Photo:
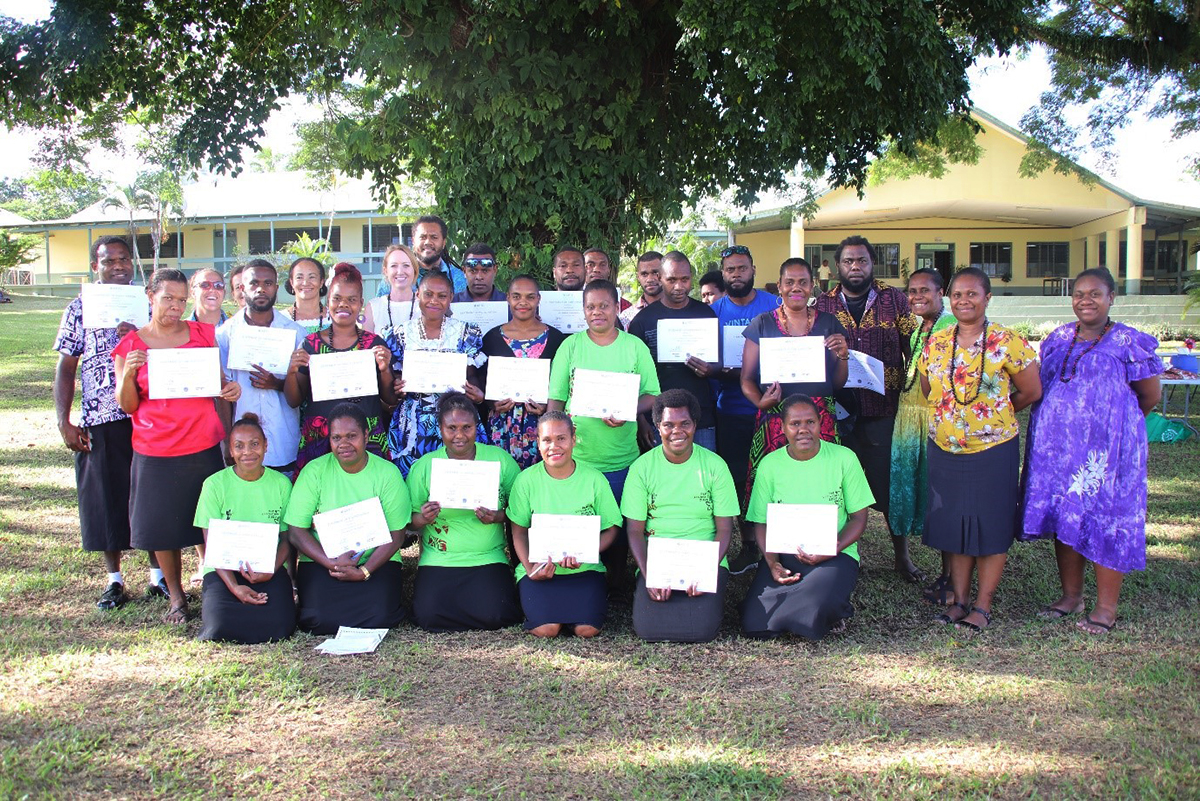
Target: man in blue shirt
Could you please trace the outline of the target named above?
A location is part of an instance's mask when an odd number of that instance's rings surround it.
[[[445,272],[450,276],[455,293],[467,291],[467,283],[465,275],[459,268],[445,261],[448,228],[446,222],[441,217],[434,215],[426,215],[418,218],[414,225],[413,242],[413,250],[420,261],[418,279],[418,284],[430,271]]]
[[[507,294],[494,286],[497,273],[496,252],[486,243],[475,243],[468,248],[463,259],[463,268],[467,282],[467,289],[463,291],[456,291],[452,298],[452,302],[478,302],[507,301]]]
[[[757,407],[744,396],[740,386],[740,355],[724,352],[724,365],[739,364],[735,367],[725,366],[719,372],[719,388],[717,398],[717,451],[726,462],[733,477],[742,510],[749,495],[746,485],[749,460],[749,450],[754,431]],[[739,333],[759,314],[773,310],[781,304],[779,296],[754,288],[755,266],[749,249],[741,245],[732,245],[721,251],[721,270],[727,294],[713,303],[711,307],[718,317],[724,342],[724,332],[731,327]],[[753,527],[740,524],[742,550],[730,565],[731,574],[739,574],[755,568],[761,555],[754,539]]]

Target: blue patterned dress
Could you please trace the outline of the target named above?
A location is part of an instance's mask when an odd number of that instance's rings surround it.
[[[1044,395],[1032,412],[1027,445],[1025,470],[1023,540],[1054,537],[1094,563],[1122,573],[1145,568],[1145,522],[1147,499],[1147,441],[1145,421],[1130,383],[1162,374],[1164,365],[1156,354],[1157,339],[1118,322],[1088,351],[1091,342],[1077,342],[1065,365],[1075,331],[1074,322],[1058,328],[1041,346],[1041,378]]]

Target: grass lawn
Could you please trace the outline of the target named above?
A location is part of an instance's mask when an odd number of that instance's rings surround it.
[[[890,570],[890,547],[876,512],[861,546],[864,569],[854,601],[858,613],[845,634],[814,645],[799,641],[755,642],[737,638],[735,608],[750,578],[734,579],[723,637],[704,646],[646,645],[632,636],[628,598],[616,602],[599,640],[538,642],[521,631],[433,636],[404,625],[370,657],[323,657],[312,649],[322,639],[301,635],[278,646],[236,647],[197,643],[195,620],[184,631],[159,624],[166,602],[137,601],[112,614],[93,609],[103,581],[101,559],[79,552],[72,462],[55,429],[50,391],[55,358],[50,348],[64,301],[20,296],[0,309],[0,777],[0,797],[285,797],[440,796],[682,798],[880,797],[889,798],[1097,797],[1178,799],[1200,794],[1200,443],[1151,447],[1148,570],[1128,577],[1118,626],[1107,639],[1077,633],[1072,621],[1041,622],[1034,612],[1058,596],[1050,544],[1015,545],[995,606],[995,626],[976,639],[930,623],[934,610]],[[126,579],[139,588],[146,576],[144,554],[127,560]],[[936,555],[915,544],[918,563],[935,572]]]

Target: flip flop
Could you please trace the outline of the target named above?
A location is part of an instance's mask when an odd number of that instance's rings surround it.
[[[985,619],[985,625],[981,626],[973,623],[967,622],[965,618],[956,622],[956,628],[968,630],[974,633],[982,633],[986,628],[990,628],[991,622],[991,615],[989,611],[980,608],[976,606],[972,606],[969,614],[978,612]]]
[[[1094,636],[1104,636],[1110,633],[1115,625],[1115,620],[1113,624],[1105,624],[1092,619],[1090,615],[1085,615],[1083,620],[1076,624],[1077,629]],[[1091,631],[1084,627],[1086,625],[1094,626],[1103,631]]]
[[[938,615],[933,618],[933,622],[944,625],[957,624],[961,619],[950,618],[949,611],[957,607],[963,610],[969,615],[970,611],[967,606],[959,602],[955,602],[948,607],[947,611]]]
[[[1047,620],[1057,620],[1078,614],[1084,610],[1082,602],[1077,608],[1070,610],[1064,610],[1051,605],[1043,608],[1037,613],[1037,617]]]
[[[163,622],[170,625],[183,625],[187,623],[189,616],[189,611],[186,604],[181,606],[172,606],[162,618]]]
[[[926,581],[927,577],[923,571],[914,566],[911,571],[903,568],[896,568],[895,572],[910,584],[920,584]]]

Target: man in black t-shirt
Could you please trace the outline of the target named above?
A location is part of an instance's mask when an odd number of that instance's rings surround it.
[[[700,401],[701,412],[694,439],[694,443],[715,452],[716,448],[715,402],[709,381],[718,371],[718,365],[689,355],[686,362],[661,362],[658,347],[658,328],[660,321],[672,319],[716,319],[716,315],[707,304],[689,297],[693,281],[691,264],[685,255],[677,250],[664,255],[661,267],[663,290],[658,302],[648,305],[635,316],[629,326],[628,332],[646,343],[655,362],[661,390],[686,389]],[[644,448],[648,449],[659,444],[658,433],[646,419],[639,419],[639,438]]]

